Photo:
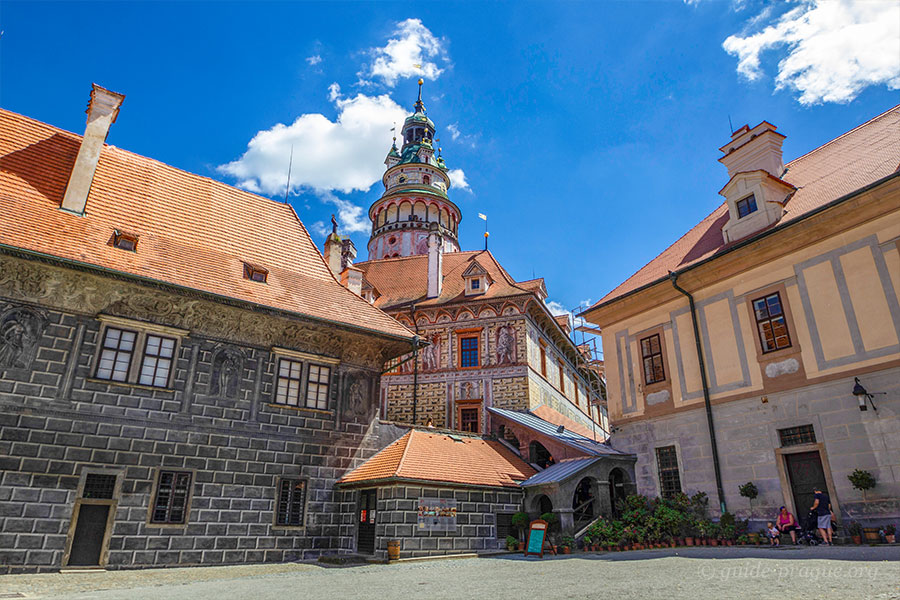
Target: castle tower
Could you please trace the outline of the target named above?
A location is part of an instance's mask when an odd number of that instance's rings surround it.
[[[440,234],[443,252],[459,252],[458,228],[461,217],[460,209],[448,198],[447,191],[451,184],[447,169],[439,149],[436,157],[433,145],[435,125],[427,116],[422,99],[423,80],[419,79],[419,95],[414,106],[414,113],[406,119],[401,130],[402,148],[398,151],[396,138],[385,160],[386,170],[383,176],[385,192],[369,209],[369,217],[373,225],[368,247],[368,260],[374,260],[400,256],[423,255],[428,253],[428,239],[430,231],[435,230]]]

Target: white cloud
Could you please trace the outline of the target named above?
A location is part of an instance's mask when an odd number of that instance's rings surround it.
[[[335,191],[346,193],[369,190],[372,184],[380,180],[384,170],[383,160],[390,143],[390,128],[406,119],[406,111],[386,95],[372,96],[358,94],[354,97],[342,97],[339,86],[333,84],[329,88],[329,97],[338,111],[335,122],[318,113],[300,115],[291,125],[278,124],[267,130],[260,131],[251,139],[245,152],[239,159],[218,167],[219,171],[236,179],[237,185],[248,190],[273,196],[280,196],[284,194],[292,146],[291,192],[308,189],[321,193]]]
[[[438,38],[418,19],[408,19],[397,24],[392,36],[384,47],[370,49],[372,62],[359,73],[360,83],[370,83],[369,78],[379,78],[387,86],[392,87],[402,78],[422,76],[431,80],[436,79],[443,71],[435,61],[447,61],[444,41]]]
[[[334,205],[337,209],[337,219],[339,223],[339,230],[342,234],[357,233],[366,233],[371,230],[372,224],[363,208],[352,203],[352,202],[339,198],[330,192],[319,194],[320,199],[324,202]]]
[[[446,126],[447,131],[450,133],[452,140],[457,140],[461,135],[458,129],[458,125],[456,123],[452,123]]]
[[[315,55],[308,57],[305,59],[307,63],[311,66],[319,65],[322,61],[322,57],[319,55]]]
[[[451,181],[451,186],[458,189],[471,192],[471,190],[462,169],[450,169],[447,173]]]
[[[845,103],[852,101],[867,86],[885,84],[891,89],[900,89],[900,4],[895,0],[805,0],[759,31],[729,36],[722,45],[725,50],[738,58],[737,72],[752,82],[761,76],[760,56],[764,51],[786,47],[787,54],[778,63],[776,90],[787,88],[799,93],[799,103],[806,105],[827,102]],[[768,19],[769,13],[750,20],[751,29]]]
[[[571,315],[571,312],[564,307],[561,303],[555,301],[551,301],[545,300],[545,304],[552,315],[556,316],[567,315]]]

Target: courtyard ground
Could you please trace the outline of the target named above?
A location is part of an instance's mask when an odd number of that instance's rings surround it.
[[[510,555],[488,558],[403,562],[395,564],[329,567],[305,563],[0,576],[0,598],[190,600],[287,600],[295,598],[338,599],[486,599],[562,598],[627,600],[641,598],[755,598],[900,600],[900,546],[762,549],[760,548],[689,548],[601,554],[581,554],[541,559]]]

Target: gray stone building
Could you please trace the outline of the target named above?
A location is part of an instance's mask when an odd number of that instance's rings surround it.
[[[385,362],[411,349],[413,333],[336,282],[292,208],[104,144],[110,124],[115,121],[123,96],[94,86],[85,136],[78,136],[14,113],[0,111],[0,380],[0,573],[92,566],[113,568],[290,560],[356,550],[355,508],[359,492],[334,488],[336,479],[397,436],[381,440],[375,418],[380,373]]]

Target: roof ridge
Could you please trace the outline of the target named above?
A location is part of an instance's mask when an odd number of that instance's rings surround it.
[[[417,431],[413,427],[407,434],[399,439],[408,438],[405,444],[399,461],[395,470],[395,475],[400,476],[402,468],[412,441],[413,434]]]
[[[900,103],[892,107],[862,123],[856,127],[832,139],[796,158],[788,162],[784,167],[788,168],[795,163],[837,142],[843,138],[887,116],[889,113],[900,110]]]

